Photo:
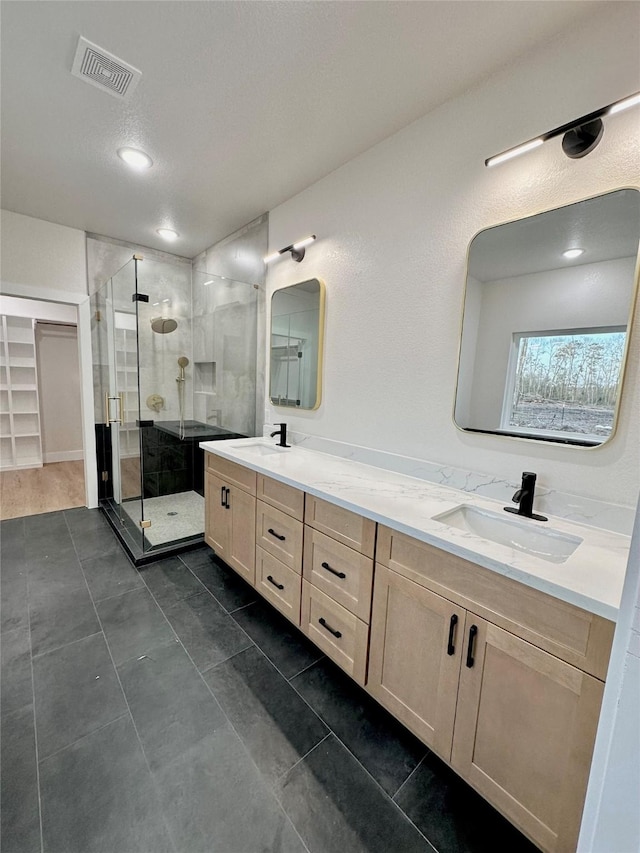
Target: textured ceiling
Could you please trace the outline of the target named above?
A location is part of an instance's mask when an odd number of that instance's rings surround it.
[[[38,2],[3,0],[2,11],[2,206],[6,209],[190,257],[296,193],[443,102],[468,89],[522,53],[587,16],[600,12],[605,3],[557,0],[409,2],[282,2],[278,0],[219,2]],[[72,76],[70,70],[79,34],[140,69],[143,77],[131,100],[123,102]],[[115,155],[123,144],[142,148],[152,156],[155,166],[145,173],[130,172]],[[182,237],[169,246],[154,231],[159,226],[174,227]]]

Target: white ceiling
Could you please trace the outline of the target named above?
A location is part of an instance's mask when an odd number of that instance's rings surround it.
[[[176,2],[98,0],[94,2],[2,1],[2,206],[8,210],[191,257],[267,210],[272,208],[441,103],[469,89],[520,54],[585,17],[600,12],[606,3],[587,0],[477,0],[286,2],[280,0]],[[142,79],[130,101],[121,101],[72,76],[70,71],[79,34],[141,70]],[[145,173],[133,173],[116,157],[116,150],[125,144],[144,149],[156,165]],[[182,237],[170,246],[154,232],[158,226],[174,227]]]

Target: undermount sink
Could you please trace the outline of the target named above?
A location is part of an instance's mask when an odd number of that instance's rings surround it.
[[[464,504],[433,517],[433,520],[474,534],[483,538],[515,549],[550,562],[559,563],[565,562],[583,541],[581,537],[538,526],[538,522],[504,517],[494,512],[477,507]]]

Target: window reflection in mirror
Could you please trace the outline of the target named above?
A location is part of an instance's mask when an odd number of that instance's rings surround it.
[[[640,232],[640,192],[627,188],[478,233],[470,245],[454,420],[461,429],[587,446],[601,445],[614,433],[621,392],[629,328],[637,286],[637,261]]]
[[[325,290],[323,281],[312,279],[276,291],[272,296],[271,303],[270,360],[270,400],[273,405],[303,409],[315,409],[320,405],[321,389],[322,336],[323,331]]]

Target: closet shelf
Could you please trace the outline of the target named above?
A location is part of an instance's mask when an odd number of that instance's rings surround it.
[[[42,456],[37,375],[35,320],[0,314],[0,363],[2,379],[0,386],[3,422],[2,429],[10,431],[1,435],[3,448],[2,470],[42,466]]]

